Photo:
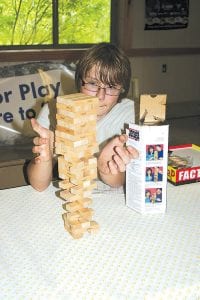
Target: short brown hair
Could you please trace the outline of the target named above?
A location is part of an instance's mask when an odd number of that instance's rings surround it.
[[[113,44],[109,43],[100,43],[88,49],[80,60],[78,61],[75,74],[75,82],[77,90],[80,91],[80,86],[81,88],[82,81],[86,76],[93,66],[97,66],[99,71],[97,75],[97,79],[104,84],[109,85],[115,85],[117,84],[122,85],[123,91],[120,96],[120,98],[125,97],[129,91],[131,75],[131,71],[130,62],[128,58],[121,49],[120,49]]]

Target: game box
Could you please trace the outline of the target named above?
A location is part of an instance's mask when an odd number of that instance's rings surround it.
[[[198,146],[194,144],[183,144],[185,145],[171,146],[169,147],[168,156],[168,172],[167,177],[169,182],[175,185],[180,185],[197,182],[200,182],[200,146]]]
[[[131,123],[130,122],[129,127],[126,131],[128,137],[127,146],[131,146],[138,150],[139,155],[138,158],[134,159],[127,165],[126,174],[126,205],[130,208],[142,214],[153,213],[165,213],[167,200],[166,198],[168,155],[168,138],[169,126],[164,124],[166,108],[166,95],[140,95],[140,112],[139,125]]]

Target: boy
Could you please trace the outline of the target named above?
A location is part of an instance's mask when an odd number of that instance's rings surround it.
[[[101,43],[88,49],[78,63],[75,74],[75,83],[78,91],[87,95],[99,97],[99,106],[97,112],[97,138],[99,145],[100,151],[97,157],[97,164],[99,177],[105,183],[113,187],[119,187],[123,185],[125,181],[125,173],[126,165],[130,160],[138,155],[136,149],[124,146],[128,136],[121,134],[124,127],[125,123],[134,122],[134,102],[126,98],[130,85],[131,73],[130,62],[124,53],[114,45],[109,43]],[[32,150],[37,156],[29,163],[27,171],[30,184],[38,191],[42,191],[47,188],[50,183],[52,178],[53,162],[53,149],[54,133],[48,129],[50,125],[48,106],[42,110],[37,122],[34,118],[31,121],[32,126],[38,136],[33,139],[34,146]]]

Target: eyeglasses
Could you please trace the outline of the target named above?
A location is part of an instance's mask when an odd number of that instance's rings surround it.
[[[105,90],[105,94],[111,96],[118,96],[121,92],[125,91],[121,88],[117,88],[113,86],[103,87],[92,82],[86,82],[82,80],[82,86],[84,86],[86,90],[97,93],[100,89],[104,89]]]

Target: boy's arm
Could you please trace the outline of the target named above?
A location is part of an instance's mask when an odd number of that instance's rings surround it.
[[[30,162],[27,168],[27,173],[29,182],[35,190],[41,191],[45,190],[49,185],[52,179],[53,161],[53,149],[54,135],[51,131],[47,129],[42,127],[35,119],[31,119],[31,123],[34,131],[39,135],[33,139],[34,147],[33,145],[32,152],[36,155]]]
[[[29,163],[27,169],[28,180],[32,187],[38,191],[42,191],[46,189],[49,185],[52,179],[53,160],[45,161],[38,163],[37,164],[34,157]]]

